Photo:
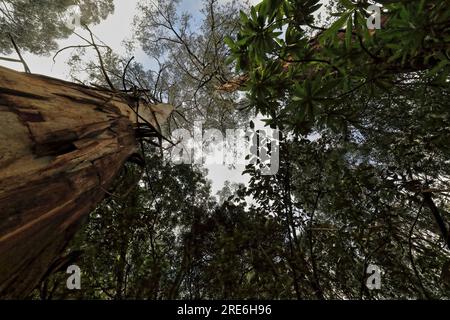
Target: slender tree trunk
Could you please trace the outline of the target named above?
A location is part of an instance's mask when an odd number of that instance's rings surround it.
[[[15,298],[26,297],[35,287],[57,259],[90,211],[100,202],[124,163],[132,156],[138,153],[136,134],[137,114],[117,93],[87,87],[42,76],[25,74],[0,67],[0,298]],[[170,107],[155,106],[139,112],[140,116],[155,125],[162,122],[171,111]]]

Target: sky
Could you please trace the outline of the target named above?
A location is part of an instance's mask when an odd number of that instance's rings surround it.
[[[138,13],[136,6],[139,0],[114,0],[115,9],[113,14],[97,25],[91,27],[92,32],[115,52],[119,54],[125,54],[125,50],[122,44],[125,40],[130,39],[132,35],[133,18]],[[69,67],[67,62],[72,50],[67,50],[59,54],[54,63],[52,55],[48,56],[39,56],[28,53],[23,53],[24,60],[26,61],[32,73],[45,75],[65,80],[70,80],[69,71]],[[236,166],[232,171],[226,165],[210,164],[204,165],[208,170],[208,177],[212,182],[212,191],[215,195],[223,186],[225,181],[240,183],[248,183],[248,177],[241,174],[244,169],[243,165]],[[198,0],[182,0],[180,7],[181,11],[187,11],[195,18],[200,18],[201,14],[202,1]],[[151,59],[145,54],[141,48],[136,48],[134,55],[136,61],[142,63],[144,66],[151,67],[152,63]],[[63,48],[70,45],[84,44],[75,34],[68,38],[58,41],[59,47]],[[23,65],[16,63],[11,63],[0,60],[0,65],[11,68],[16,70],[23,71]],[[257,4],[261,0],[250,0],[250,3]],[[257,128],[262,126],[262,122],[256,121]],[[10,58],[17,58],[13,53]],[[91,58],[95,59],[93,51]],[[229,0],[218,0],[224,2]]]

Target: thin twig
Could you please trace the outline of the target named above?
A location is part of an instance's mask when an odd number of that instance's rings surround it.
[[[88,31],[90,34],[91,39],[92,43],[91,43],[96,51],[97,53],[101,69],[106,81],[110,87],[112,89],[110,90],[116,91],[116,90],[109,77],[106,71],[102,56],[101,55],[100,51],[96,43],[95,44],[94,36],[91,30],[86,26],[85,27]]]
[[[17,59],[15,59],[4,57],[0,57],[0,60],[2,60],[10,62],[18,62],[22,63],[22,61]]]
[[[128,90],[126,86],[126,76],[127,70],[130,64],[134,58],[134,56],[130,58],[125,67],[124,70],[122,77],[123,89],[123,90],[127,91]]]
[[[415,274],[418,280],[420,286],[423,292],[423,293],[427,299],[430,299],[430,297],[422,282],[421,278],[414,261],[414,257],[412,251],[413,244],[412,243],[412,238],[414,230],[420,216],[424,203],[424,201],[423,200],[420,206],[415,219],[410,229],[408,242],[409,246],[409,255],[412,267]]]
[[[23,58],[19,49],[17,45],[14,40],[13,36],[9,33],[8,34],[13,45],[15,49],[15,50],[19,57],[21,62],[23,65],[26,73],[31,73],[31,72],[28,66]]]

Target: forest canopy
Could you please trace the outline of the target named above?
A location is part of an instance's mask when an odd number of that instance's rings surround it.
[[[145,100],[153,104],[171,104],[175,110],[160,130],[169,141],[175,128],[184,128],[192,133],[193,122],[201,119],[205,129],[254,128],[257,119],[280,131],[278,173],[263,176],[257,162],[248,164],[242,174],[248,178],[248,183],[227,182],[219,193],[214,195],[204,167],[194,164],[173,164],[169,152],[153,141],[142,141],[139,147],[144,163],[126,163],[104,201],[95,208],[65,251],[62,262],[43,279],[29,297],[38,299],[450,299],[450,84],[450,0],[380,1],[380,28],[372,28],[367,22],[372,13],[367,10],[373,1],[265,0],[253,6],[243,1],[203,0],[200,18],[183,11],[179,0],[160,0],[155,8],[153,1],[140,0],[129,47],[139,46],[155,63],[150,67],[98,46],[100,61],[81,59],[91,47],[75,49],[70,62],[72,78],[76,80],[81,71],[87,75],[86,85],[146,91]],[[49,1],[44,5],[36,2],[0,1],[0,52],[9,53],[14,50],[4,32],[13,34],[20,48],[40,55],[58,51],[56,40],[67,37],[72,31],[58,27],[58,15],[76,1]],[[113,1],[80,1],[86,25],[98,23],[114,11]],[[82,290],[67,291],[65,270],[69,264],[77,264],[82,271]],[[381,289],[372,290],[367,285],[369,265],[381,269]],[[19,24],[32,11],[34,18]]]
[[[81,15],[80,19],[80,23],[87,25],[96,24],[105,19],[114,11],[114,7],[113,0],[57,0],[59,1],[45,0],[36,1],[28,0],[1,0],[0,5],[0,53],[11,53],[14,48],[9,36],[13,36],[16,41],[18,46],[23,50],[30,51],[37,54],[48,54],[55,51],[58,47],[56,40],[69,37],[73,32],[68,23],[67,14],[71,7],[78,6]]]

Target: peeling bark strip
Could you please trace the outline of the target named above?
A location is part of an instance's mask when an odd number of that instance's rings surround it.
[[[86,216],[104,197],[113,180],[126,160],[138,151],[135,133],[137,114],[113,92],[104,91],[42,76],[21,73],[0,67],[0,298],[20,298],[28,295],[59,256]],[[156,126],[165,120],[172,110],[169,106],[158,105],[151,108],[139,108],[139,116]]]

